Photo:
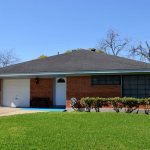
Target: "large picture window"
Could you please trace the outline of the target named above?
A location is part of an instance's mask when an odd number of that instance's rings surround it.
[[[120,85],[121,83],[121,77],[118,75],[94,75],[96,76],[92,76],[91,79],[91,84],[94,85]]]
[[[133,97],[142,98],[150,97],[150,75],[132,75],[128,76],[123,76],[123,82],[122,80],[123,86],[123,90],[122,88],[123,96],[129,97]]]

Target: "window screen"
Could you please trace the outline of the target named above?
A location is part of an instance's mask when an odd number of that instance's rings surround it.
[[[122,81],[122,85],[123,83],[122,88],[123,86],[122,93],[123,91],[123,96],[129,97],[133,97],[142,98],[150,97],[150,75],[131,75],[129,76],[123,76]]]

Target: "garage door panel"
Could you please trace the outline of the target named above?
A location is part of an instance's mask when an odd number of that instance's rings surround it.
[[[4,79],[3,82],[3,104],[4,106],[13,107],[29,107],[30,105],[30,80],[28,79]]]

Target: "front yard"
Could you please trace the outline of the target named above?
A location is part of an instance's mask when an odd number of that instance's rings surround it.
[[[9,150],[15,149],[16,150],[29,150],[33,149],[42,150],[48,150],[50,149],[55,150],[59,149],[60,150],[78,150],[76,149],[85,150],[92,150],[90,149],[99,150],[99,149],[104,150],[108,149],[115,150],[119,149],[123,150],[132,149],[150,149],[150,116],[141,114],[129,114],[119,113],[121,114],[113,113],[67,113],[41,113],[20,115],[4,117],[0,117],[0,149]]]

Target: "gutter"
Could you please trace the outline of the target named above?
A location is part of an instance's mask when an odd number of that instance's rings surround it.
[[[37,73],[39,72],[35,73],[16,73],[4,74],[0,74],[0,78],[8,78],[23,77],[37,77],[52,76],[71,76],[86,75],[100,75],[115,74],[123,74],[121,75],[126,74],[150,74],[150,70],[115,70],[111,71],[83,71],[67,72],[41,72]]]

